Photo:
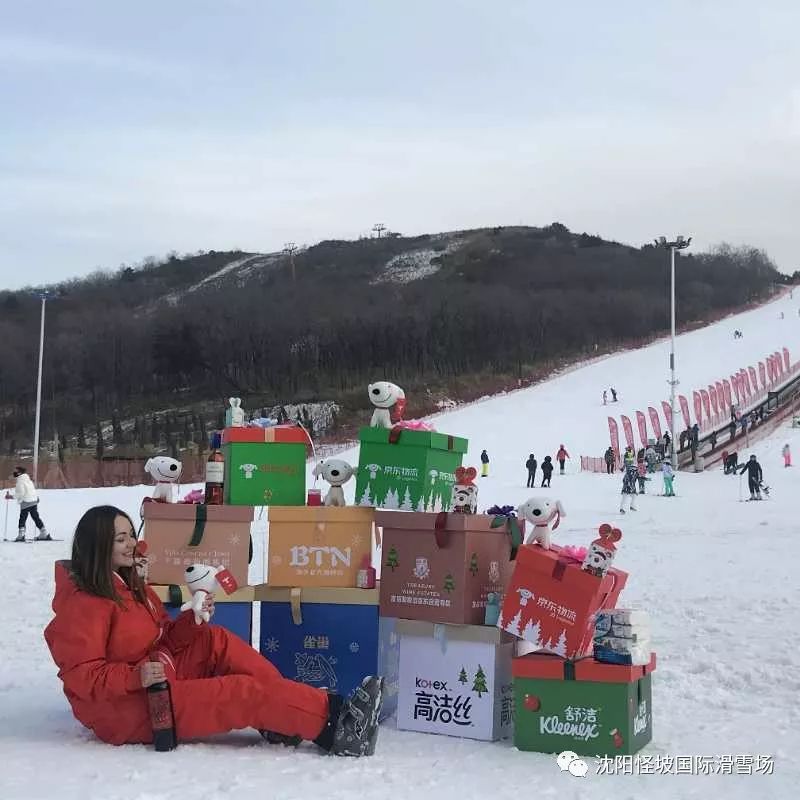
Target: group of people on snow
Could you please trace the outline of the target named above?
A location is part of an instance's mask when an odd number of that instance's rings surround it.
[[[610,391],[612,395],[612,402],[617,402],[618,399],[616,390],[612,387],[610,387]],[[603,390],[603,405],[607,405],[608,401],[608,390]]]
[[[636,494],[645,494],[645,482],[651,479],[646,475],[655,473],[657,469],[661,471],[664,485],[664,496],[671,497],[675,496],[673,486],[674,472],[668,458],[659,459],[652,445],[635,453],[633,447],[627,446],[623,458],[623,478],[619,512],[626,513],[625,505],[628,500],[628,510],[636,511]]]
[[[541,469],[542,475],[542,481],[539,488],[550,487],[551,478],[554,470],[554,466],[551,456],[547,455],[539,466],[534,453],[530,453],[525,465],[527,470],[527,488],[535,488],[536,473],[537,469]],[[565,463],[570,457],[563,444],[561,444],[555,456],[560,468],[560,475],[565,475]]]

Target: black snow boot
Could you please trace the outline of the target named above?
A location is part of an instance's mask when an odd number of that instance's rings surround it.
[[[384,688],[384,678],[368,675],[344,703],[339,696],[331,696],[329,720],[325,728],[315,742],[321,747],[334,755],[354,757],[374,755],[379,727],[378,720],[382,704]]]

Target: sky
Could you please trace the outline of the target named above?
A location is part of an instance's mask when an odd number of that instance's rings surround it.
[[[672,0],[664,2],[574,0],[560,4],[518,0],[490,3],[480,0],[291,0],[179,0],[129,3],[0,0],[0,289],[50,283],[176,251],[239,249],[265,252],[329,238],[357,238],[378,222],[405,235],[491,225],[546,225],[552,222],[637,245],[660,235],[692,235],[698,251],[723,241],[763,248],[786,273],[800,268],[800,228],[800,4],[795,0]]]

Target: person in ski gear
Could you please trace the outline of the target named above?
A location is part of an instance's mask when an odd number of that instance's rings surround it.
[[[792,467],[791,460],[791,455],[790,446],[787,442],[782,449],[782,454],[784,461],[784,467]]]
[[[742,434],[746,434],[748,423],[748,415],[744,414],[741,418],[740,424],[741,426],[741,430]]]
[[[661,469],[664,483],[664,494],[668,497],[673,497],[675,496],[673,488],[674,472],[672,467],[668,460],[664,460],[661,465]]]
[[[629,447],[625,450],[624,461],[624,468],[620,506],[620,513],[625,513],[625,498],[629,497],[629,509],[632,511],[636,510],[635,499],[636,495],[637,469],[633,449]]]
[[[637,463],[637,473],[638,489],[640,494],[645,494],[645,483],[648,470],[644,460],[639,460]]]
[[[689,437],[692,460],[694,460],[696,456],[697,451],[699,444],[699,427],[696,422],[689,431]]]
[[[728,427],[730,436],[729,437],[729,441],[735,437],[737,425],[735,419],[732,419]]]
[[[616,390],[612,387],[610,387],[610,390],[612,394],[612,400],[613,402],[617,402],[617,394]]]
[[[687,431],[686,430],[682,430],[679,435],[679,452],[682,452],[685,448],[686,443]]]
[[[665,432],[663,436],[664,457],[667,457],[670,453],[671,442],[671,438],[669,432]]]
[[[540,489],[546,487],[544,486],[550,487],[551,478],[554,467],[551,457],[548,454],[544,459],[541,465],[541,469],[543,477]]]
[[[15,491],[15,498],[20,506],[20,512],[18,524],[18,533],[15,542],[26,542],[26,525],[28,516],[30,516],[38,530],[35,541],[51,541],[52,539],[38,513],[38,505],[39,501],[35,485],[24,467],[18,466],[13,470],[13,475],[16,480]]]
[[[155,593],[139,576],[135,529],[126,513],[110,505],[89,509],[79,521],[74,535],[71,560],[56,562],[55,616],[43,633],[75,717],[106,744],[150,743],[153,739],[146,688],[165,679],[169,683],[177,733],[181,739],[193,739],[249,727],[257,728],[268,741],[289,743],[310,740],[331,754],[347,756],[371,755],[375,748],[384,679],[372,676],[365,678],[349,698],[282,677],[275,667],[247,643],[221,626],[195,623],[193,611],[187,610],[172,621]],[[212,614],[213,598],[209,597],[203,608]]]
[[[481,471],[481,476],[484,477],[488,476],[489,472],[489,458],[486,449],[483,449],[480,456],[481,464],[482,464]]]
[[[748,473],[748,486],[750,493],[750,500],[761,500],[761,484],[763,477],[762,469],[757,460],[755,455],[751,455],[748,461],[739,468],[739,474],[743,474],[746,470]]]
[[[651,474],[655,472],[658,457],[654,448],[649,444],[644,453],[644,459],[646,463],[647,472]]]
[[[717,432],[713,430],[709,437],[709,441],[710,449],[713,451],[716,446],[717,442]]]
[[[558,451],[557,450],[556,458],[559,463],[560,467],[560,474],[563,475],[565,474],[565,460],[570,457],[563,444],[561,444]]]
[[[538,464],[533,453],[531,453],[528,458],[525,465],[528,472],[527,484],[527,488],[535,488],[535,477]]]
[[[614,472],[615,454],[613,448],[609,446],[605,452],[604,457],[605,462],[606,466],[607,474],[611,474]]]
[[[738,467],[738,452],[728,453],[727,451],[723,451],[722,455],[724,474],[735,474]]]
[[[603,404],[604,406],[607,405],[607,392],[605,389],[603,392]]]

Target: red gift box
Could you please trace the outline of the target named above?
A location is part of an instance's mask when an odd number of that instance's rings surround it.
[[[223,429],[222,443],[296,443],[309,444],[309,436],[303,428],[293,425],[280,425],[263,428],[254,426],[250,427],[227,427]]]
[[[554,546],[548,551],[537,544],[520,546],[508,589],[505,594],[498,626],[508,632],[533,644],[537,650],[554,653],[568,659],[575,659],[592,653],[594,615],[600,608],[613,608],[627,580],[628,574],[612,567],[604,577],[597,577],[581,569],[581,564],[561,554],[561,548]]]

